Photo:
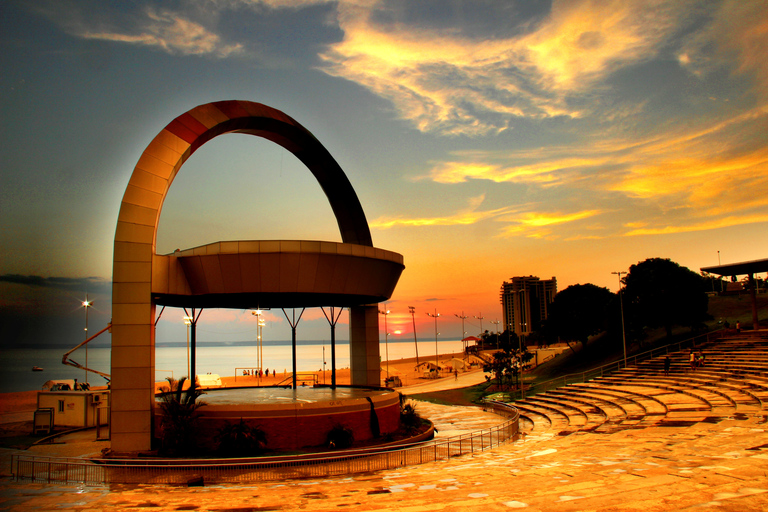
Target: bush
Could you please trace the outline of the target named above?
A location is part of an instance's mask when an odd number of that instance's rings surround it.
[[[241,418],[239,422],[228,422],[216,433],[216,440],[218,443],[218,452],[221,456],[228,457],[246,457],[259,455],[263,452],[267,444],[267,436],[260,426],[247,423]]]
[[[351,429],[340,424],[336,424],[328,433],[327,436],[326,445],[331,449],[345,449],[351,447],[354,442],[354,434]]]
[[[418,429],[422,425],[422,420],[416,409],[414,402],[406,402],[403,396],[401,396],[400,425],[408,432],[410,433]]]
[[[160,428],[161,454],[173,456],[183,456],[191,454],[197,450],[195,423],[199,415],[195,411],[206,403],[202,401],[196,401],[203,393],[194,383],[186,391],[182,391],[186,376],[177,381],[171,377],[167,377],[169,386],[161,388],[163,392],[159,406],[163,412]]]

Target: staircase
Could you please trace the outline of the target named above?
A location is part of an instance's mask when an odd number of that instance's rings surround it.
[[[715,423],[728,419],[742,420],[749,425],[768,423],[768,331],[759,336],[755,335],[717,339],[696,349],[706,357],[704,365],[694,369],[690,368],[688,350],[670,353],[671,368],[667,376],[664,375],[664,356],[656,357],[587,382],[567,385],[514,402],[521,415],[521,430],[529,434],[549,433],[562,436],[584,432],[604,433],[608,434],[629,429],[638,429],[654,426],[688,426],[702,422]]]

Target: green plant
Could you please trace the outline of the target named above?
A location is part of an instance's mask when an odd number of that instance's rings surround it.
[[[422,420],[416,409],[416,405],[411,401],[406,401],[404,395],[401,395],[400,404],[400,425],[409,433],[418,430],[422,422]]]
[[[345,449],[351,447],[354,442],[354,434],[351,429],[340,424],[335,424],[327,434],[326,443],[327,446],[332,449]]]
[[[266,447],[267,443],[267,434],[257,425],[252,425],[246,422],[241,418],[239,422],[227,422],[223,427],[219,429],[216,435],[216,440],[218,443],[218,450],[219,454],[225,457],[242,456],[246,457],[258,455],[262,453]]]
[[[194,382],[185,392],[183,388],[187,378],[183,377],[177,381],[171,377],[167,377],[169,386],[161,388],[161,399],[159,406],[163,413],[160,425],[159,435],[161,443],[160,451],[165,455],[176,456],[183,456],[193,453],[197,447],[195,432],[195,424],[199,415],[195,411],[200,407],[206,405],[205,402],[197,400],[204,392],[198,388]]]

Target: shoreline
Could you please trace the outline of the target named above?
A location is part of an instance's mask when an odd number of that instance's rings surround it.
[[[18,419],[23,416],[28,416],[37,409],[37,393],[43,390],[27,390],[29,391],[0,392],[0,424],[13,423],[26,420]],[[426,379],[416,368],[416,357],[409,357],[381,362],[381,379],[382,387],[389,369],[389,376],[400,378],[404,389],[410,386],[436,381],[440,379]],[[254,376],[221,376],[222,388],[263,386],[273,386],[278,385],[286,379],[290,378],[291,372],[280,372],[275,376],[258,378]],[[330,385],[332,370],[298,371],[297,376],[304,376],[304,382],[310,382],[309,374],[314,374],[318,384]],[[350,368],[336,369],[337,385],[350,385]],[[441,367],[448,367],[454,358],[460,359],[461,353],[453,353],[439,354],[438,359]],[[434,365],[434,356],[425,355],[418,358],[421,364],[428,363]],[[167,381],[156,381],[154,386],[157,392],[162,386],[167,385]],[[447,377],[452,374],[447,371],[442,371],[441,378]],[[92,387],[92,390],[105,389],[105,386]]]

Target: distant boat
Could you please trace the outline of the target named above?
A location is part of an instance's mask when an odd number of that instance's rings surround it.
[[[33,366],[32,369],[32,371],[43,371],[43,368],[38,366]]]

